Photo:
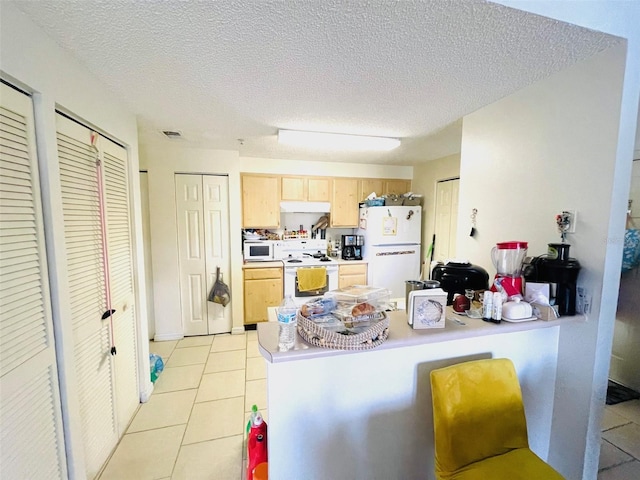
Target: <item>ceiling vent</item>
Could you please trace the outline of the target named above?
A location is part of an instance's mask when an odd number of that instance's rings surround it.
[[[182,134],[180,131],[174,130],[162,130],[161,133],[166,137],[170,139],[180,139],[182,138]]]

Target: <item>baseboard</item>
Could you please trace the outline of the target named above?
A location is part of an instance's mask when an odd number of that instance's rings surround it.
[[[154,341],[163,341],[180,340],[184,339],[184,335],[179,333],[172,333],[170,334],[155,334],[154,339]]]
[[[245,331],[244,327],[233,327],[231,333],[232,335],[243,334],[245,333]]]
[[[154,383],[150,382],[144,386],[146,387],[146,388],[140,392],[140,403],[144,403],[148,402],[154,390]]]

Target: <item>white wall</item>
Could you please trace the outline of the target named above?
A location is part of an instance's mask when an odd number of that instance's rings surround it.
[[[578,210],[578,222],[575,234],[570,235],[571,253],[582,265],[579,281],[593,296],[592,310],[587,323],[562,327],[560,336],[555,403],[549,406],[554,412],[549,459],[567,478],[582,478],[584,462],[591,463],[590,455],[598,455],[588,447],[590,418],[593,413],[593,384],[599,325],[604,322],[611,330],[614,318],[605,306],[613,299],[603,291],[608,246],[612,240],[609,230],[615,174],[626,47],[621,45],[599,54],[465,117],[462,143],[460,212],[478,209],[476,237],[458,235],[458,252],[491,271],[490,250],[497,241],[528,240],[530,254],[538,255],[546,252],[546,243],[559,241],[554,216],[563,209],[574,208]],[[463,215],[459,218],[458,232],[468,232],[470,220]],[[594,478],[595,469],[584,473],[586,478]]]
[[[181,321],[174,177],[175,173],[196,173],[229,175],[229,187],[231,264],[231,278],[228,282],[234,299],[230,305],[232,309],[232,333],[244,332],[243,288],[241,238],[241,193],[240,172],[287,174],[384,178],[412,178],[413,168],[392,166],[345,163],[314,162],[301,160],[280,160],[238,156],[238,151],[230,151],[190,148],[175,142],[161,140],[153,144],[140,146],[141,168],[148,170],[151,238],[153,269],[155,323],[155,340],[166,340],[182,338],[183,332]]]
[[[616,299],[618,291],[622,247],[621,234],[625,221],[624,217],[631,174],[631,161],[634,145],[638,148],[637,136],[638,104],[640,93],[640,28],[640,3],[635,1],[600,0],[589,2],[567,2],[533,0],[498,0],[502,4],[625,38],[628,44],[622,100],[619,136],[606,242],[608,246],[606,256],[604,276],[602,280],[603,298],[603,321],[599,323],[595,353],[588,435],[583,470],[585,479],[596,479],[600,445],[600,426],[606,390],[613,333],[613,327],[610,320],[615,314]]]
[[[153,279],[155,322],[155,339],[162,341],[183,338],[183,328],[181,318],[178,248],[175,195],[175,173],[191,173],[229,175],[229,188],[231,279],[226,280],[232,293],[233,300],[230,305],[232,309],[233,328],[235,332],[243,332],[242,283],[242,274],[240,182],[238,152],[231,151],[184,148],[179,145],[160,142],[155,145],[140,145],[141,164],[148,172],[151,244],[153,267]]]
[[[71,316],[64,244],[63,219],[58,170],[55,121],[55,109],[60,108],[126,146],[129,158],[134,227],[133,231],[137,313],[139,372],[141,398],[146,401],[153,388],[149,378],[144,269],[138,174],[138,150],[136,117],[98,80],[47,36],[21,12],[8,2],[2,2],[0,21],[0,67],[3,78],[33,94],[44,214],[57,356],[63,406],[65,411],[65,433],[70,477],[84,478],[82,437],[75,413],[79,411],[73,357],[73,333],[67,319]]]
[[[384,178],[413,179],[413,166],[404,166],[332,162],[325,162],[298,160],[282,160],[253,157],[240,157],[243,172],[264,173],[270,173],[286,175],[308,175],[363,178]]]
[[[438,181],[459,177],[460,173],[460,154],[455,154],[416,165],[414,168],[414,177],[412,183],[412,192],[423,195],[423,216],[422,239],[422,249],[423,255],[427,254],[435,229],[436,188]],[[426,261],[428,266],[429,259],[423,257],[423,261]]]

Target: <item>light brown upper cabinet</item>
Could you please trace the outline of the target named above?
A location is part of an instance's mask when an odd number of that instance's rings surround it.
[[[360,180],[352,178],[334,178],[333,183],[331,203],[331,226],[335,228],[340,227],[357,227],[359,215],[359,201],[358,197]]]
[[[315,177],[308,177],[308,201],[322,201],[329,202],[331,199],[331,178]]]
[[[331,179],[327,177],[287,176],[283,176],[281,180],[281,199],[284,201],[318,201],[329,202],[331,198]]]
[[[410,191],[411,187],[411,180],[393,179],[389,179],[384,181],[384,194],[389,195],[393,194],[398,195],[402,195]]]
[[[358,198],[361,201],[365,199],[369,195],[373,192],[375,192],[377,196],[381,196],[384,192],[384,179],[360,179],[360,186]]]
[[[242,190],[242,209],[243,217],[242,224],[244,228],[278,228],[280,223],[280,191],[281,185],[280,176],[272,175],[241,174]]]

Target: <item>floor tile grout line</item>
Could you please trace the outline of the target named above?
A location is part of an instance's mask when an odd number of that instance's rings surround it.
[[[626,464],[628,463],[637,462],[639,460],[632,457],[631,459],[612,465],[605,468],[599,469],[598,470],[598,474],[608,471]]]
[[[170,478],[172,478],[174,474],[180,454],[184,445],[184,441],[191,417],[193,413],[193,410],[195,406],[197,397],[197,391],[199,390],[202,380],[203,373],[202,375],[201,373],[200,380],[198,383],[198,387],[196,389],[196,395],[194,396],[194,400],[191,406],[185,427],[182,436],[176,457],[174,460]]]
[[[640,459],[636,458],[633,454],[628,452],[621,447],[611,442],[609,442],[610,444],[614,446],[620,450],[624,453],[631,457],[632,460],[640,461]],[[625,463],[627,462],[622,462]]]
[[[243,436],[243,433],[237,433],[239,434],[235,434],[225,435],[223,436],[210,439],[206,439],[186,444],[181,444],[181,448],[183,446],[189,446],[201,444],[229,438]]]
[[[632,421],[629,421],[629,422],[611,427],[606,429],[602,429],[601,432],[603,433],[608,432],[612,430],[620,427],[627,426],[634,423],[636,423]]]
[[[618,445],[617,445],[611,441],[604,438],[601,438],[601,440],[606,442],[610,444],[612,446],[621,451],[630,457],[631,460],[629,460],[620,463],[626,463],[633,460],[640,461],[640,459],[636,458],[634,454],[628,452]]]

